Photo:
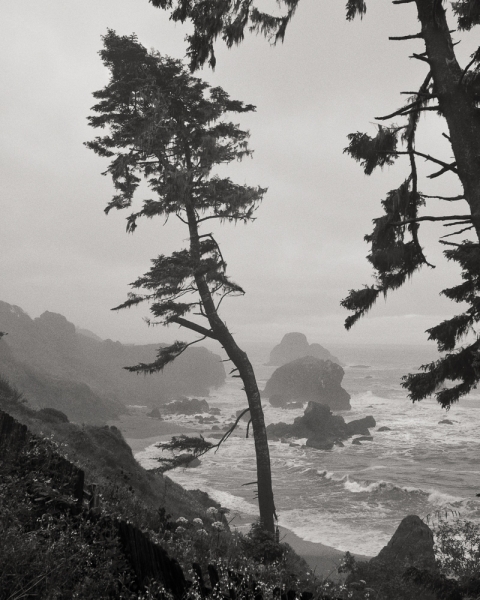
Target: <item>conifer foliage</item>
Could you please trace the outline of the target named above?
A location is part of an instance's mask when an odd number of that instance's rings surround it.
[[[436,341],[439,351],[446,353],[441,359],[421,367],[421,372],[404,376],[402,385],[407,389],[412,400],[417,401],[433,395],[445,409],[475,387],[480,379],[480,339],[476,331],[480,318],[480,133],[480,113],[478,107],[480,96],[480,47],[471,57],[471,61],[462,69],[458,63],[444,5],[436,0],[413,0],[416,4],[421,30],[418,34],[390,39],[397,41],[407,41],[414,38],[422,39],[425,45],[425,53],[412,55],[426,64],[427,74],[423,83],[402,108],[378,120],[389,120],[395,117],[404,118],[404,125],[387,127],[390,134],[389,142],[385,142],[385,128],[381,125],[375,139],[359,133],[349,136],[351,142],[345,151],[361,164],[367,176],[376,168],[392,163],[402,154],[409,160],[410,173],[407,179],[382,202],[384,215],[374,220],[374,231],[364,239],[371,244],[368,259],[374,268],[375,284],[359,290],[352,290],[341,304],[354,313],[346,319],[347,330],[374,305],[377,297],[401,286],[414,272],[427,263],[418,239],[418,232],[421,221],[442,221],[449,231],[439,241],[447,247],[444,253],[448,260],[456,262],[461,268],[462,282],[440,293],[457,303],[466,303],[466,310],[428,330],[428,339]],[[444,119],[449,131],[447,135],[455,160],[448,163],[417,150],[416,137],[420,114],[433,110]],[[433,179],[448,173],[455,173],[464,192],[454,197],[432,196],[419,191],[417,162],[420,158],[435,165],[437,169],[426,178]],[[457,19],[458,30],[468,30],[480,23],[479,2],[465,0],[451,3]],[[432,201],[465,202],[468,208],[460,214],[420,215],[418,210]],[[476,240],[451,241],[466,231],[473,233]],[[465,343],[466,334],[473,334],[474,341]],[[366,12],[356,8],[355,14],[361,16]],[[443,383],[454,382],[445,388]]]
[[[345,151],[360,163],[368,176],[377,168],[392,164],[403,154],[410,163],[410,173],[382,202],[384,214],[375,220],[373,232],[365,237],[371,248],[368,258],[374,268],[375,284],[351,291],[341,304],[354,313],[346,319],[346,328],[350,327],[374,305],[377,298],[399,287],[421,267],[428,264],[418,238],[419,225],[423,221],[442,221],[450,228],[444,238],[451,238],[469,230],[477,239],[464,241],[440,240],[449,248],[445,253],[448,259],[457,262],[461,268],[464,283],[441,292],[456,302],[467,302],[468,310],[428,330],[429,338],[437,342],[439,349],[447,353],[440,361],[423,366],[423,373],[405,376],[404,384],[414,402],[435,393],[442,406],[447,407],[471,390],[480,379],[478,338],[474,328],[480,319],[477,302],[480,267],[480,117],[480,46],[467,64],[460,67],[452,40],[453,24],[448,22],[445,4],[451,7],[458,31],[468,31],[480,24],[480,2],[476,0],[392,0],[400,11],[403,4],[415,4],[421,30],[410,35],[389,38],[395,41],[423,40],[425,52],[412,54],[411,58],[422,61],[426,68],[426,77],[415,92],[402,92],[410,97],[406,104],[391,114],[377,119],[382,122],[398,117],[404,120],[403,125],[379,126],[375,137],[359,132],[349,135],[349,144]],[[191,68],[195,69],[209,61],[211,66],[215,66],[214,43],[220,36],[229,47],[242,41],[246,30],[261,33],[274,42],[282,41],[300,0],[277,0],[279,16],[262,12],[254,0],[148,0],[155,6],[168,10],[173,21],[190,21],[195,29],[188,37]],[[416,149],[416,137],[420,115],[433,111],[443,118],[448,128],[448,135],[444,134],[450,144],[454,160],[449,163]],[[419,189],[417,162],[420,158],[437,167],[427,178],[434,179],[448,172],[457,175],[463,191],[455,197],[431,196]],[[445,201],[466,201],[467,209],[459,214],[442,216],[420,215],[419,211],[430,199]],[[366,0],[346,0],[346,18],[350,21],[357,17],[363,18],[367,11]],[[478,340],[463,347],[464,335],[473,331]],[[446,380],[454,380],[455,386],[448,390],[437,391]]]
[[[105,210],[131,208],[139,183],[145,179],[154,198],[144,200],[140,210],[131,212],[127,218],[127,232],[135,232],[140,218],[162,217],[165,222],[170,217],[179,219],[188,231],[189,246],[168,256],[162,255],[153,260],[150,270],[131,284],[135,291],[114,311],[148,301],[154,318],[152,324],[177,324],[200,335],[199,342],[207,337],[218,341],[223,347],[243,382],[251,418],[257,458],[258,494],[261,521],[267,530],[274,531],[274,509],[268,445],[260,396],[252,367],[246,354],[238,346],[217,310],[225,297],[244,294],[243,289],[228,277],[224,258],[213,234],[200,230],[212,221],[250,222],[266,190],[262,188],[236,184],[228,178],[212,174],[214,167],[250,156],[248,133],[227,119],[226,115],[253,111],[254,107],[232,99],[219,87],[214,88],[190,74],[182,62],[145,49],[134,36],[119,36],[111,29],[103,39],[104,47],[100,54],[111,75],[109,85],[93,94],[98,101],[89,120],[91,127],[108,129],[106,134],[85,144],[99,155],[111,159],[106,172],[111,175],[116,192]],[[183,352],[191,343],[177,342],[159,350],[153,363],[130,366],[130,371],[148,373],[161,370]]]

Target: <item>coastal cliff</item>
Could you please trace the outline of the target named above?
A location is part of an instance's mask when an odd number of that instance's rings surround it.
[[[33,320],[20,308],[0,301],[0,330],[8,333],[0,341],[0,374],[6,377],[24,393],[34,407],[54,407],[66,413],[72,421],[99,424],[115,418],[126,411],[126,406],[136,404],[154,407],[165,403],[179,395],[208,396],[210,389],[217,387],[225,381],[225,371],[220,358],[205,348],[190,348],[162,372],[144,378],[125,371],[123,367],[153,361],[160,344],[136,345],[127,345],[109,340],[102,340],[90,332],[79,330],[63,316],[48,311]]]

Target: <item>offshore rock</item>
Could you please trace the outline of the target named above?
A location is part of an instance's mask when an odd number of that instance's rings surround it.
[[[268,398],[278,396],[282,398],[275,400],[286,403],[291,401],[316,402],[327,405],[335,410],[350,410],[350,395],[340,386],[345,372],[342,367],[330,360],[323,360],[310,356],[306,356],[288,363],[276,369],[267,383],[262,395]]]
[[[346,423],[343,417],[338,415],[333,415],[331,409],[326,405],[316,403],[311,401],[305,410],[304,415],[295,419],[293,424],[287,424],[282,422],[275,424],[271,424],[267,426],[267,434],[269,439],[296,438],[307,438],[306,446],[321,450],[328,450],[332,449],[334,445],[342,445],[342,441],[348,439],[351,435],[349,427],[350,424]]]
[[[375,427],[376,423],[375,419],[370,415],[363,418],[352,421],[348,423],[348,428],[351,435],[355,435],[370,436],[369,428]]]
[[[198,399],[194,398],[190,399],[186,398],[181,399],[167,404],[162,407],[162,412],[167,413],[172,413],[190,415],[194,415],[200,413],[209,412],[209,405],[205,399]]]
[[[306,356],[312,356],[324,360],[330,360],[338,364],[341,364],[338,358],[332,355],[327,349],[316,343],[309,344],[306,337],[303,333],[293,332],[285,335],[282,339],[280,344],[274,347],[270,354],[270,359],[268,364],[272,366],[280,366],[297,359]]]

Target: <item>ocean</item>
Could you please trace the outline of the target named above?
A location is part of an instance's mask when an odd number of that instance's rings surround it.
[[[437,357],[434,348],[419,346],[329,346],[329,350],[344,363],[345,376],[341,385],[351,394],[352,410],[339,413],[348,421],[372,414],[378,426],[371,430],[373,441],[354,446],[348,439],[343,447],[336,447],[331,451],[321,451],[281,442],[270,442],[274,491],[279,522],[306,541],[319,542],[343,551],[373,556],[388,542],[403,517],[409,514],[418,514],[422,519],[434,520],[441,516],[456,514],[480,523],[480,459],[480,393],[474,392],[446,412],[432,398],[413,405],[400,384],[402,375]],[[253,485],[246,485],[256,479],[253,439],[245,439],[245,423],[241,424],[238,437],[232,437],[216,451],[203,456],[199,468],[169,471],[169,476],[186,488],[204,490],[230,510],[233,526],[236,514],[253,521],[258,513]],[[231,422],[236,411],[247,406],[239,379],[228,378],[224,386],[211,392],[207,400],[211,408],[220,408],[219,424]],[[266,367],[270,348],[257,345],[247,350],[255,368],[261,391],[276,367]],[[265,399],[264,406],[266,424],[282,421],[290,423],[304,411],[275,409]],[[158,465],[154,458],[162,452],[153,445],[135,455],[141,464],[149,469]],[[197,423],[195,419],[176,416],[171,421]],[[377,432],[380,426],[388,426],[391,431]],[[452,424],[438,423],[447,418]]]

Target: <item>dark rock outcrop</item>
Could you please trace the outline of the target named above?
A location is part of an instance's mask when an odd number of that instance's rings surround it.
[[[342,363],[326,349],[319,344],[309,344],[305,335],[297,332],[286,334],[278,345],[274,347],[270,354],[270,359],[268,364],[274,366],[281,366],[296,359],[307,356],[312,356],[324,360],[330,360],[338,364]]]
[[[357,444],[361,445],[361,442],[366,441],[373,441],[373,436],[367,435],[359,437],[353,439],[352,442],[352,444]]]
[[[281,402],[300,401],[312,401],[327,405],[336,410],[350,410],[350,395],[340,386],[344,373],[342,367],[330,360],[323,360],[310,356],[306,356],[288,363],[276,369],[267,383],[262,395],[268,398],[276,396],[281,396]]]
[[[409,515],[403,519],[389,542],[380,552],[377,556],[371,559],[370,564],[375,563],[383,563],[387,564],[396,563],[404,567],[415,567],[421,569],[435,570],[434,536],[432,531],[417,515]]]
[[[157,419],[162,420],[162,416],[158,407],[155,407],[153,410],[146,414],[148,415],[146,416]]]
[[[442,424],[453,425],[453,422],[451,420],[447,419],[444,419],[440,421],[439,420],[438,424]]]
[[[413,567],[423,573],[436,573],[433,532],[418,516],[411,515],[404,518],[391,539],[378,555],[367,562],[357,562],[355,571],[350,573],[346,581],[347,588],[353,591],[353,598],[364,598],[366,590],[371,588],[370,598],[396,598],[403,600],[436,600],[439,596],[433,591],[428,589],[424,586],[416,585],[411,577],[405,577],[405,573]],[[361,590],[360,595],[356,596],[356,590]]]
[[[387,426],[382,426],[377,429],[378,432],[391,431],[391,430],[392,429]]]
[[[307,438],[306,446],[317,449],[326,450],[332,449],[334,445],[341,445],[342,440],[346,440],[353,435],[350,428],[350,424],[346,423],[343,417],[338,415],[333,415],[331,410],[327,405],[319,404],[315,402],[309,402],[303,416],[296,418],[293,424],[287,424],[282,422],[275,424],[271,424],[267,426],[267,434],[269,439],[296,438]],[[374,417],[366,417],[371,422]]]
[[[200,413],[205,413],[209,412],[209,407],[208,402],[204,399],[191,398],[193,399],[183,398],[167,404],[162,407],[162,412],[166,414],[170,414],[174,413],[178,414],[193,415]]]
[[[366,417],[349,422],[347,426],[349,431],[350,435],[356,435],[369,436],[370,434],[369,429],[376,426],[376,422],[373,416],[366,416]]]

